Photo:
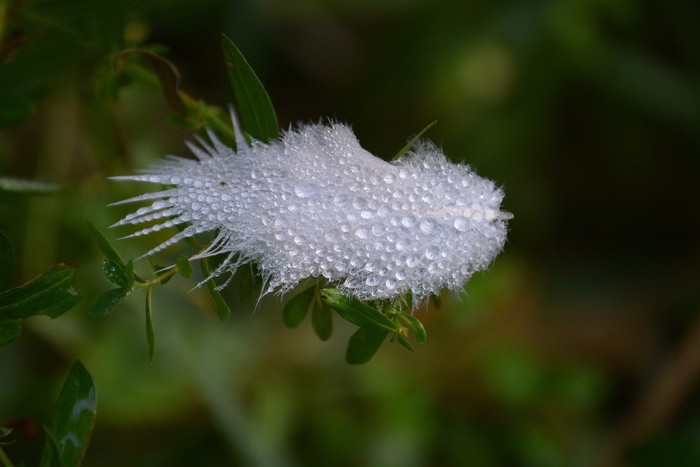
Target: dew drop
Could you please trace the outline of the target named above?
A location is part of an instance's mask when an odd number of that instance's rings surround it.
[[[469,228],[469,221],[466,217],[460,216],[454,220],[454,224],[455,229],[461,232],[466,232]]]
[[[413,215],[408,215],[403,217],[402,216],[401,223],[404,227],[410,228],[416,225],[416,219]]]
[[[428,248],[425,253],[426,258],[433,260],[439,257],[440,253],[440,248],[434,245]]]
[[[366,199],[362,197],[358,197],[354,199],[352,204],[353,208],[358,209],[356,210],[361,210],[366,208],[368,203]]]
[[[368,229],[364,228],[360,228],[355,231],[355,235],[360,238],[363,239],[367,239],[370,235],[370,233]]]
[[[345,194],[341,193],[334,195],[333,202],[334,204],[339,207],[346,206],[349,201],[349,196]]]
[[[314,187],[309,185],[299,185],[294,187],[294,191],[296,195],[300,198],[306,198],[310,197],[314,195],[316,191]]]

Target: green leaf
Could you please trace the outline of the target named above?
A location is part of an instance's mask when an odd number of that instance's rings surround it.
[[[56,404],[53,417],[47,429],[47,436],[42,453],[40,467],[66,466],[77,466],[81,463],[88,445],[94,425],[96,413],[96,395],[94,385],[90,374],[81,362],[75,362],[63,386]],[[52,439],[56,449],[52,449]]]
[[[90,231],[98,246],[106,258],[115,262],[123,267],[126,266],[124,262],[116,251],[107,239],[97,228],[92,222],[88,222],[88,227]]]
[[[8,436],[12,433],[13,429],[10,428],[0,427],[0,439]]]
[[[33,195],[41,195],[52,194],[66,189],[66,186],[56,183],[33,180],[10,177],[0,177],[0,190],[9,192]]]
[[[5,291],[11,285],[14,269],[14,253],[12,244],[9,239],[4,233],[0,231],[0,292]]]
[[[345,320],[364,328],[382,332],[395,332],[399,330],[399,326],[378,310],[366,304],[354,297],[345,296],[339,289],[326,288],[321,290],[320,297],[329,306],[338,312]]]
[[[216,284],[213,279],[209,278],[206,283],[209,292],[215,304],[217,315],[222,322],[230,319],[231,313],[230,309],[224,300],[220,292],[216,288]],[[204,276],[207,277],[211,276],[209,269],[208,262],[208,258],[201,259],[201,266]]]
[[[133,260],[129,260],[126,265],[126,266],[124,270],[126,278],[126,282],[125,287],[131,289],[133,286],[134,281],[135,277],[134,271]]]
[[[328,340],[332,334],[332,319],[330,307],[320,300],[314,300],[312,310],[312,326],[316,335],[323,341]]]
[[[403,147],[390,161],[394,161],[398,159],[408,151],[422,136],[425,133],[437,123],[437,119],[429,124],[422,130]]]
[[[283,312],[283,320],[285,325],[290,328],[295,328],[303,321],[314,298],[316,291],[316,287],[312,286],[291,298],[284,307]]]
[[[17,94],[2,93],[0,96],[0,128],[4,128],[12,125],[30,116],[34,112],[35,106],[29,99]]]
[[[153,357],[154,353],[155,343],[155,335],[152,320],[152,310],[151,305],[152,301],[151,297],[152,293],[152,287],[148,287],[146,295],[146,306],[145,310],[146,326],[146,333],[147,341],[149,352],[149,364],[152,364]]]
[[[424,344],[426,342],[427,336],[425,329],[421,321],[409,314],[405,313],[399,313],[398,316],[406,323],[409,328],[413,333],[416,339],[420,344]]]
[[[232,87],[237,110],[244,131],[257,140],[265,142],[279,137],[279,128],[273,106],[267,93],[255,73],[239,50],[228,37],[222,34],[222,43],[225,60],[230,82]]]
[[[190,279],[192,275],[193,271],[191,263],[187,256],[183,255],[177,260],[176,264],[178,269],[178,273],[186,279]]]
[[[21,325],[16,321],[35,315],[41,314],[56,318],[75,305],[80,298],[71,285],[73,278],[74,270],[64,264],[57,264],[44,273],[21,286],[10,289],[0,293],[0,322],[2,326],[0,332],[0,342],[5,343],[12,341],[20,336]]]
[[[115,307],[128,296],[131,291],[130,289],[123,288],[119,288],[113,289],[106,292],[101,295],[90,304],[88,308],[88,315],[95,317],[100,317],[112,312]]]
[[[123,288],[127,286],[127,280],[125,268],[125,265],[121,265],[115,261],[108,259],[103,260],[103,271],[107,279],[113,284],[119,287]]]
[[[350,364],[363,364],[369,361],[377,351],[385,339],[388,333],[384,331],[377,331],[364,328],[360,328],[350,338],[346,354],[346,361]]]
[[[0,320],[0,346],[4,345],[19,338],[21,335],[21,331],[22,319],[15,319],[13,320]]]
[[[411,351],[414,351],[414,348],[406,338],[400,334],[396,333],[392,338],[392,342],[396,339],[402,346]]]

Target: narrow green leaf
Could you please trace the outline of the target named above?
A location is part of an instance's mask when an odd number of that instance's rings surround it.
[[[74,270],[64,264],[59,264],[52,267],[40,276],[21,286],[10,289],[0,293],[0,321],[24,318],[42,313],[52,318],[59,316],[72,307],[79,301],[79,297],[71,285],[73,278]]]
[[[12,244],[8,237],[0,230],[0,292],[6,291],[11,284],[14,271],[14,253]]]
[[[390,161],[394,161],[398,159],[408,151],[423,135],[425,133],[437,123],[437,119],[429,124],[422,130],[403,147]]]
[[[107,239],[92,222],[88,222],[88,227],[90,231],[98,246],[106,258],[111,260],[122,266],[126,265],[119,255]]]
[[[182,276],[187,279],[191,278],[193,271],[191,263],[188,257],[183,254],[177,261],[176,265],[178,269],[178,273]]]
[[[10,428],[0,427],[0,439],[8,436],[12,433],[13,429]]]
[[[222,43],[226,66],[233,91],[236,108],[244,130],[255,139],[265,142],[279,137],[279,128],[273,106],[267,93],[255,73],[239,50],[227,36],[222,35]]]
[[[314,298],[316,287],[312,286],[291,298],[284,307],[283,312],[283,320],[285,325],[290,328],[295,328],[303,321]]]
[[[402,346],[411,351],[414,351],[414,348],[406,338],[400,334],[396,333],[395,335],[394,333],[394,338],[391,340],[397,340]]]
[[[14,319],[12,320],[0,320],[0,346],[4,345],[17,339],[21,336],[21,329],[22,319]]]
[[[146,326],[146,335],[149,352],[149,364],[152,364],[155,346],[155,335],[152,320],[152,310],[151,306],[152,300],[152,287],[148,287],[146,295],[146,306],[145,310]]]
[[[231,315],[231,311],[218,290],[216,290],[216,284],[213,279],[209,278],[206,282],[208,290],[215,304],[217,315],[221,321],[225,321],[229,319]],[[209,269],[208,262],[208,258],[205,258],[200,261],[202,270],[205,277],[209,277],[211,275]]]
[[[360,328],[350,338],[346,354],[346,361],[350,364],[363,364],[369,361],[377,351],[385,339],[388,333],[383,331],[372,330],[364,328]]]
[[[129,289],[133,288],[133,284],[135,279],[133,260],[129,260],[126,265],[125,270],[126,282],[125,287]]]
[[[66,186],[57,183],[34,180],[16,178],[12,177],[0,177],[0,190],[4,191],[29,195],[43,195],[52,194],[66,189]]]
[[[115,261],[108,259],[103,260],[103,271],[107,279],[113,284],[119,287],[123,288],[127,286],[127,280],[125,268],[125,265],[121,265]]]
[[[427,338],[427,334],[422,322],[413,316],[409,314],[405,313],[399,313],[398,316],[406,323],[409,328],[413,333],[416,339],[420,344],[424,344]]]
[[[321,290],[320,297],[329,306],[338,312],[345,320],[364,328],[382,332],[395,332],[399,330],[399,326],[378,310],[353,297],[346,296],[338,289],[327,288]]]
[[[112,312],[115,307],[129,295],[131,289],[117,288],[108,291],[102,294],[89,305],[88,310],[88,315],[95,317],[100,317]]]
[[[332,323],[331,308],[320,300],[316,299],[313,301],[312,314],[312,326],[316,335],[323,341],[327,340],[331,337],[333,328]]]
[[[47,436],[42,453],[40,467],[67,466],[77,466],[81,463],[88,445],[94,425],[96,413],[96,395],[94,385],[90,374],[81,362],[75,362],[63,386],[57,401],[52,419],[46,430]],[[51,448],[51,439],[55,441],[57,451]]]

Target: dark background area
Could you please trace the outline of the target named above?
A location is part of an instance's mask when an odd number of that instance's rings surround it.
[[[642,466],[699,464],[700,258],[698,194],[700,158],[700,5],[690,0],[439,1],[147,1],[118,4],[106,0],[12,1],[3,16],[0,95],[20,95],[36,104],[32,115],[0,131],[0,175],[63,183],[68,190],[42,197],[0,192],[0,227],[13,241],[18,257],[15,283],[20,285],[60,260],[79,268],[74,285],[84,300],[58,320],[28,319],[22,339],[0,350],[0,425],[22,426],[19,442],[6,449],[13,459],[29,458],[71,362],[80,358],[94,376],[98,397],[97,425],[84,465],[319,465]],[[308,321],[295,331],[283,327],[279,297],[241,300],[236,286],[226,291],[234,315],[228,323],[217,322],[206,292],[179,278],[154,292],[154,317],[158,341],[154,364],[149,366],[143,328],[142,299],[134,294],[112,314],[98,321],[85,315],[88,303],[109,287],[101,272],[101,256],[85,225],[90,220],[115,239],[131,232],[106,230],[129,209],[106,204],[140,193],[141,185],[109,182],[105,177],[130,173],[168,154],[188,154],[184,143],[194,132],[168,124],[168,110],[156,83],[114,70],[114,55],[126,47],[152,45],[179,68],[183,92],[224,109],[232,99],[220,46],[220,34],[227,34],[244,54],[269,92],[282,126],[328,118],[350,123],[365,148],[387,160],[432,120],[439,121],[427,134],[451,159],[471,164],[479,174],[497,181],[507,193],[503,208],[514,213],[506,248],[489,270],[474,277],[460,297],[444,294],[443,307],[417,310],[428,331],[428,342],[412,353],[387,342],[367,366],[345,365],[344,349],[353,327],[336,318],[335,335],[325,344],[314,336]],[[124,257],[137,257],[158,243],[155,237],[115,242]],[[180,245],[162,253],[157,262],[169,265],[188,248]]]

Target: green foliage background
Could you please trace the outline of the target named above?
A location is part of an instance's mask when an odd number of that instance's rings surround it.
[[[79,358],[92,375],[97,392],[97,424],[83,466],[266,465],[467,465],[490,466],[698,465],[698,376],[700,372],[700,257],[698,197],[700,131],[700,6],[691,0],[554,0],[533,2],[363,1],[181,1],[25,0],[0,5],[0,176],[55,183],[45,194],[0,190],[0,227],[13,243],[17,254],[13,286],[22,284],[61,261],[77,267],[73,285],[83,300],[59,319],[38,316],[25,321],[22,338],[0,349],[0,426],[13,426],[16,443],[4,448],[11,459],[33,465],[60,386],[74,361]],[[324,343],[315,337],[309,319],[294,331],[284,327],[279,297],[265,297],[254,313],[257,295],[236,285],[225,292],[233,317],[222,324],[205,289],[190,290],[195,282],[178,277],[153,292],[153,322],[159,339],[152,366],[144,336],[143,300],[128,298],[116,312],[97,320],[87,315],[88,303],[110,287],[102,273],[102,256],[86,226],[90,220],[113,239],[131,232],[106,230],[130,209],[106,204],[140,193],[137,184],[107,182],[106,177],[130,173],[168,154],[188,154],[184,144],[199,124],[174,117],[144,57],[116,54],[130,47],[145,47],[170,59],[180,69],[181,87],[192,100],[225,108],[232,98],[220,47],[220,33],[226,33],[244,53],[269,92],[282,127],[327,116],[351,123],[365,148],[387,160],[430,121],[439,120],[428,134],[452,159],[465,161],[506,187],[505,208],[515,214],[506,250],[487,272],[474,278],[461,298],[443,297],[443,307],[416,312],[428,331],[428,342],[409,354],[397,345],[385,345],[367,366],[347,366],[342,357],[354,327],[337,319],[334,337]],[[137,257],[159,240],[153,237],[115,243],[124,258]],[[183,245],[155,258],[159,264],[173,264],[188,247]],[[150,266],[142,259],[135,270],[148,274]],[[202,121],[215,110],[202,106]]]

